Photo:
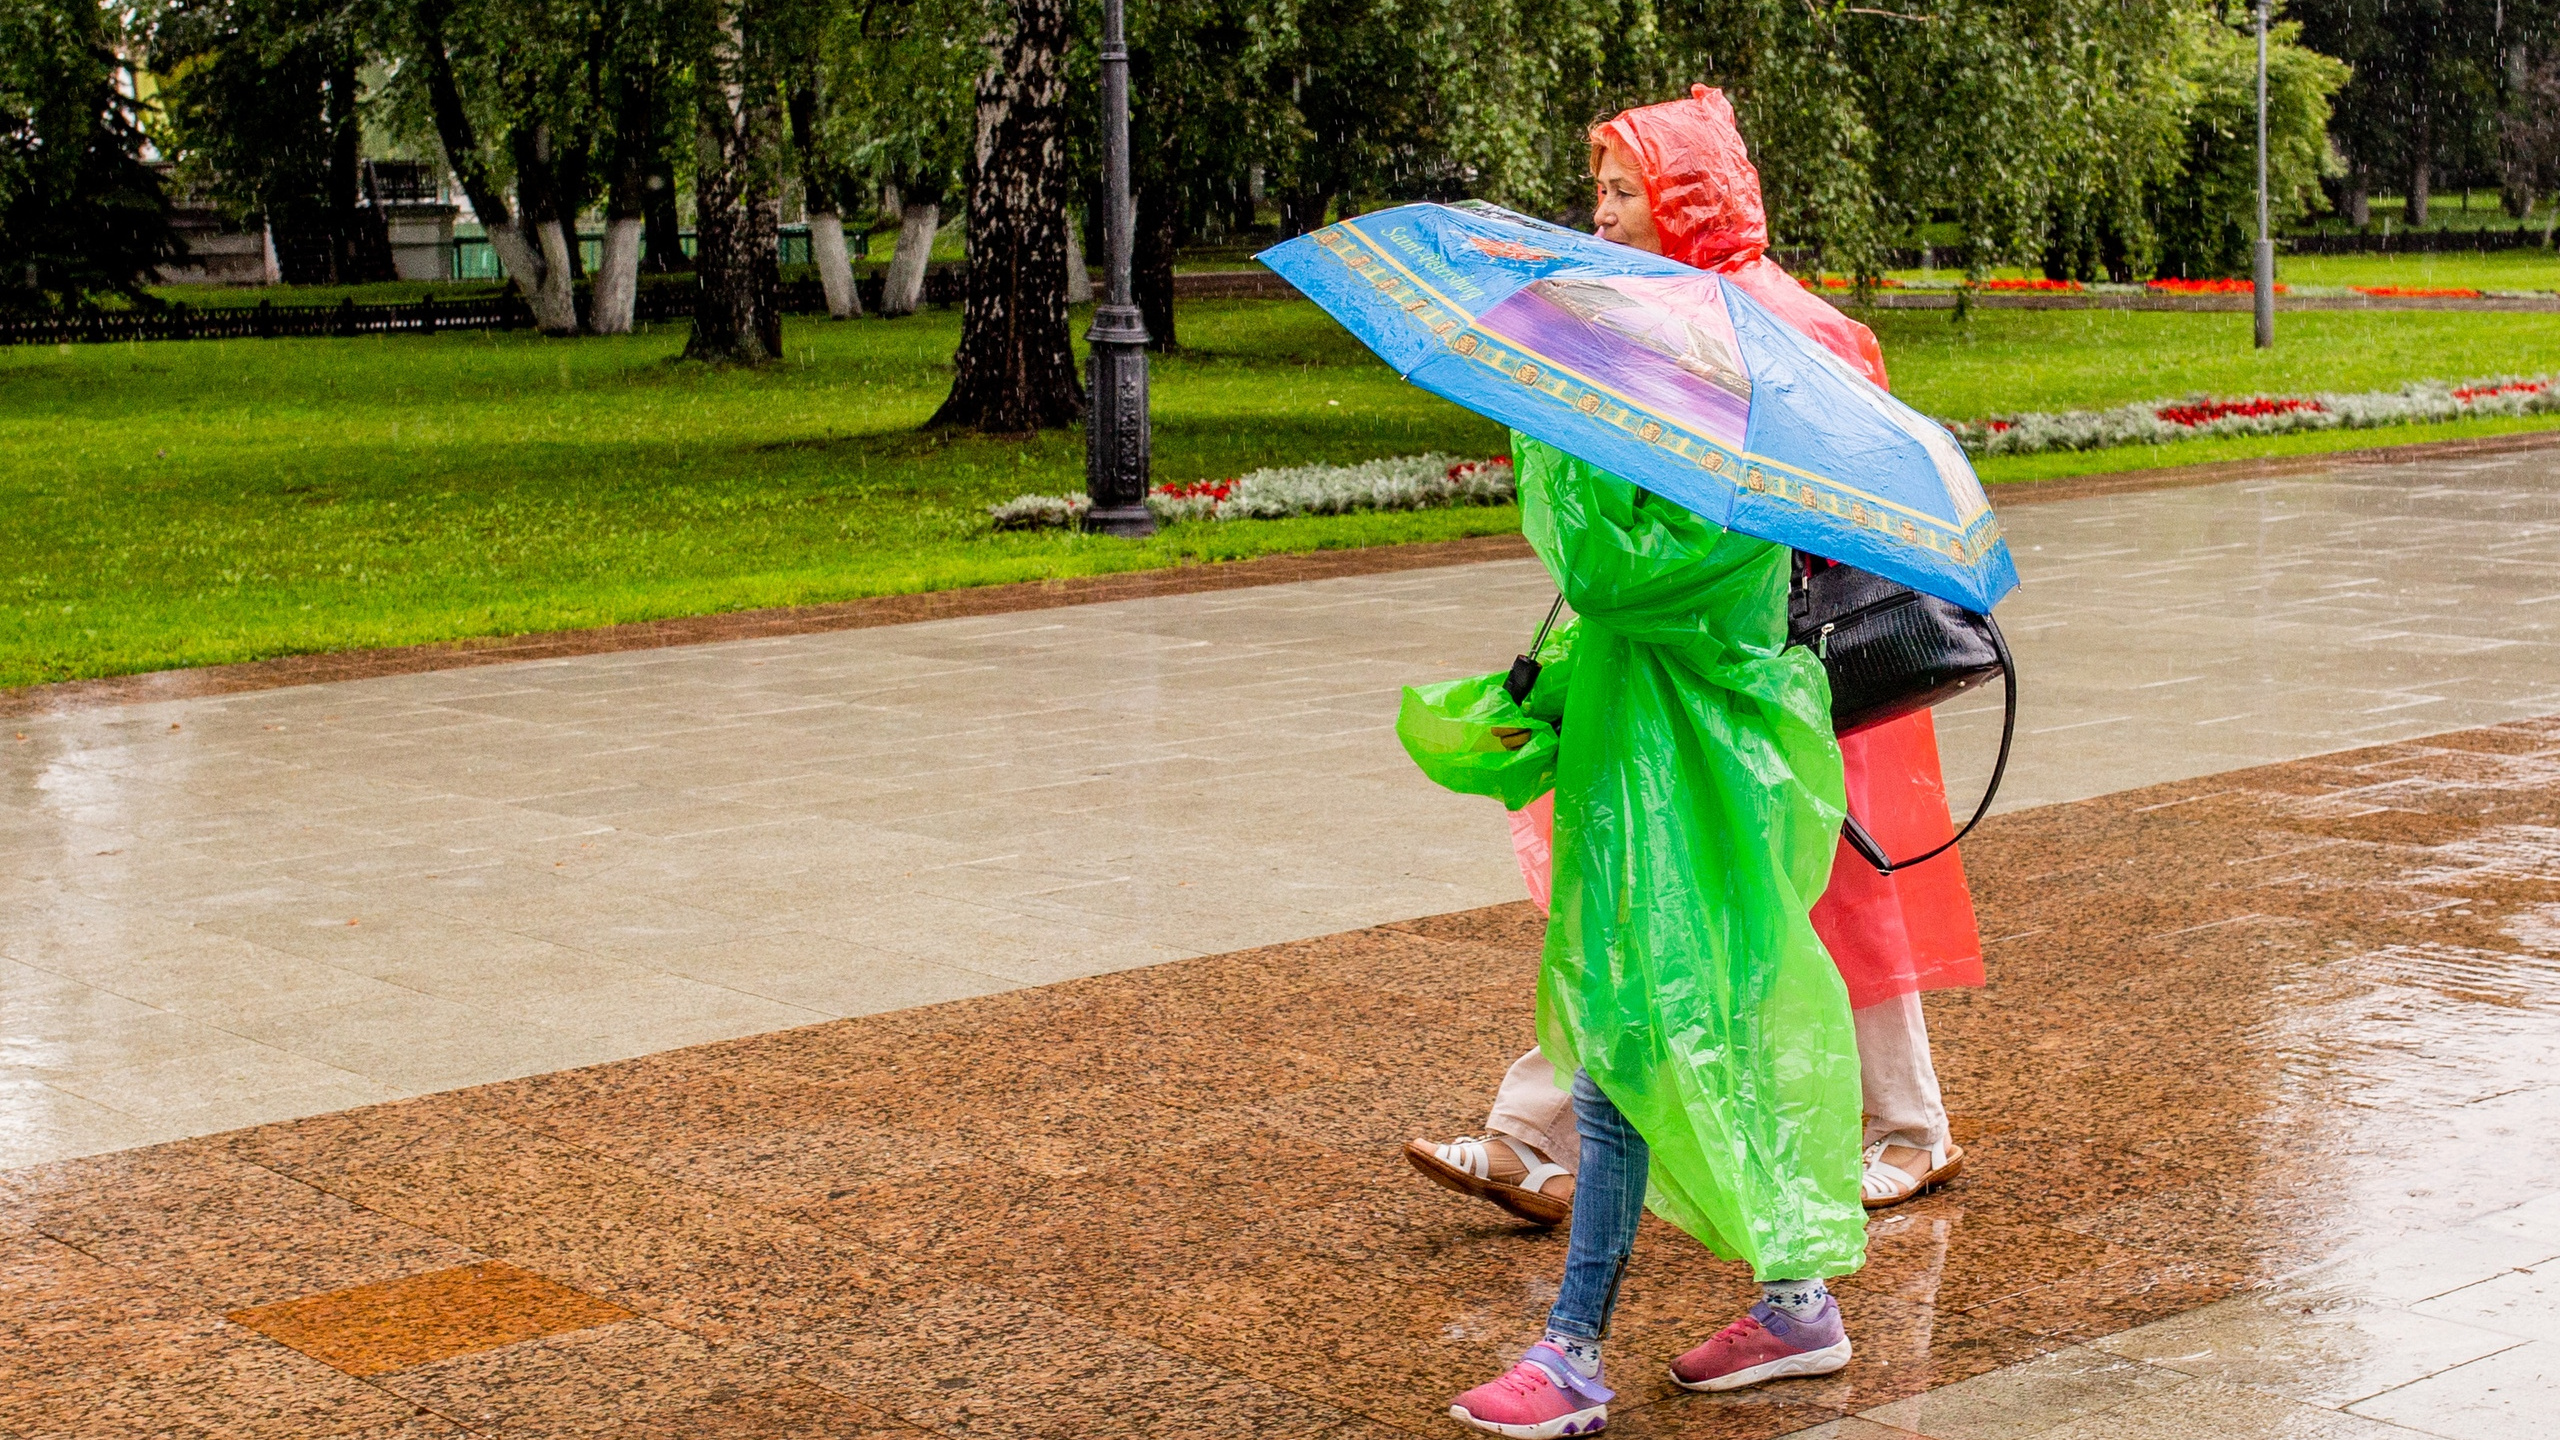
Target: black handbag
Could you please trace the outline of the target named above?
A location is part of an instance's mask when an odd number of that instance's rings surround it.
[[[1998,677],[2005,683],[2003,731],[1995,767],[1975,812],[1949,840],[1919,856],[1893,861],[1854,815],[1844,815],[1842,836],[1880,875],[1914,867],[1953,848],[1985,818],[2002,782],[2014,735],[2017,696],[2013,662],[1995,620],[1865,571],[1798,551],[1789,598],[1790,643],[1815,650],[1831,681],[1835,733],[1844,736],[1945,702]],[[1559,594],[1526,655],[1517,656],[1502,686],[1516,703],[1524,703],[1542,670],[1537,655],[1564,604]]]
[[[1867,572],[1801,552],[1796,557],[1789,607],[1790,643],[1813,649],[1832,682],[1834,732],[1844,736],[1942,703],[1999,677],[2005,682],[2004,720],[2000,750],[1987,788],[1973,816],[1949,840],[1920,856],[1893,861],[1853,815],[1844,820],[1843,837],[1881,874],[1891,874],[1936,857],[1962,840],[1986,815],[2001,783],[2014,735],[2016,687],[2012,658],[1996,620]]]

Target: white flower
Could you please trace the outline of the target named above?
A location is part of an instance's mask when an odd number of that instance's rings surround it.
[[[1345,465],[1278,467],[1253,471],[1233,481],[1223,499],[1208,493],[1151,493],[1146,501],[1160,525],[1199,520],[1262,519],[1510,503],[1517,497],[1512,467],[1507,459],[1468,461],[1439,452]],[[1084,494],[1060,496],[1025,495],[989,509],[994,529],[1068,528],[1080,522],[1091,503]]]

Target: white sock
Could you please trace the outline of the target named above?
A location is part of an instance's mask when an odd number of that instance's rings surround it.
[[[1820,1279],[1796,1281],[1763,1282],[1763,1301],[1799,1321],[1810,1320],[1818,1314],[1829,1295],[1825,1282]]]
[[[1602,1341],[1595,1339],[1585,1339],[1565,1335],[1550,1329],[1544,1333],[1542,1343],[1563,1354],[1583,1378],[1590,1379],[1599,1376],[1602,1366]]]

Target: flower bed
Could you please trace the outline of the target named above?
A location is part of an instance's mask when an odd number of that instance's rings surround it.
[[[2233,417],[2253,418],[2325,409],[2317,400],[2295,397],[2257,397],[2245,400],[2209,400],[2164,406],[2154,411],[2159,419],[2191,429]]]
[[[2084,293],[2086,287],[2079,281],[2067,279],[2038,278],[1996,278],[1983,281],[1979,288],[1995,292],[2071,293]]]
[[[2176,402],[2150,402],[2105,410],[2024,414],[1951,424],[1948,428],[1968,451],[1977,455],[2031,454],[2065,450],[2088,450],[2135,444],[2160,444],[2198,436],[2265,435],[2334,428],[2358,429],[2444,421],[2469,417],[2560,413],[2560,377],[2497,378],[2453,386],[2421,381],[2390,392],[2225,398],[2199,396]]]
[[[1263,519],[1369,511],[1508,504],[1517,497],[1512,467],[1507,456],[1473,461],[1436,453],[1350,464],[1268,468],[1221,480],[1157,485],[1145,502],[1160,524],[1207,520]],[[1080,524],[1091,503],[1084,493],[1054,496],[1026,495],[989,508],[995,530],[1070,528]]]
[[[2560,414],[2560,376],[2493,378],[2457,385],[2421,381],[2390,392],[2217,398],[2200,396],[2093,411],[2030,413],[1946,425],[1971,455],[2006,455],[2167,443],[2198,436],[2266,435],[2333,428],[2362,429],[2486,416]],[[1231,478],[1158,485],[1146,499],[1159,524],[1513,503],[1517,493],[1511,464],[1505,456],[1473,461],[1436,453],[1350,464],[1267,468]],[[1025,495],[988,510],[996,530],[1074,529],[1091,506],[1087,495]]]
[[[1799,280],[1807,289],[1848,290],[1855,288],[1855,281],[1851,277],[1826,275],[1819,278],[1818,284],[1811,280]],[[1878,277],[1872,284],[1877,288],[1896,289],[1905,288],[1905,282],[1891,277]]]
[[[2254,291],[2254,282],[2246,279],[2224,278],[2220,279],[2156,279],[2146,282],[2146,289],[2157,293],[2187,295],[2248,294]],[[2290,287],[2280,283],[2273,286],[2276,294],[2290,293]]]
[[[2452,287],[2428,287],[2384,285],[2380,286],[2349,286],[2353,293],[2376,297],[2411,298],[2485,298],[2486,292],[2474,288]]]

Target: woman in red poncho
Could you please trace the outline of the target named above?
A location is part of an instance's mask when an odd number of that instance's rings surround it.
[[[1960,858],[1953,850],[1914,868],[1883,877],[1844,843],[1812,920],[1847,983],[1860,1051],[1866,1122],[1865,1202],[1874,1209],[1911,1198],[1957,1174],[1964,1157],[1950,1139],[1918,995],[1923,990],[1983,984],[1981,946]],[[1809,293],[1766,255],[1767,230],[1758,176],[1722,92],[1697,85],[1688,99],[1626,111],[1590,132],[1599,194],[1594,218],[1599,235],[1724,275],[1768,309],[1884,386],[1885,366],[1873,332]],[[1533,1048],[1507,1072],[1482,1137],[1408,1143],[1406,1157],[1429,1178],[1539,1223],[1560,1223],[1568,1214],[1580,1149],[1570,1099],[1543,1055]],[[1952,835],[1931,715],[1925,711],[1841,739],[1850,809],[1892,855],[1923,854]],[[1543,803],[1514,817],[1532,892],[1544,898],[1543,840],[1531,831],[1549,815]]]

